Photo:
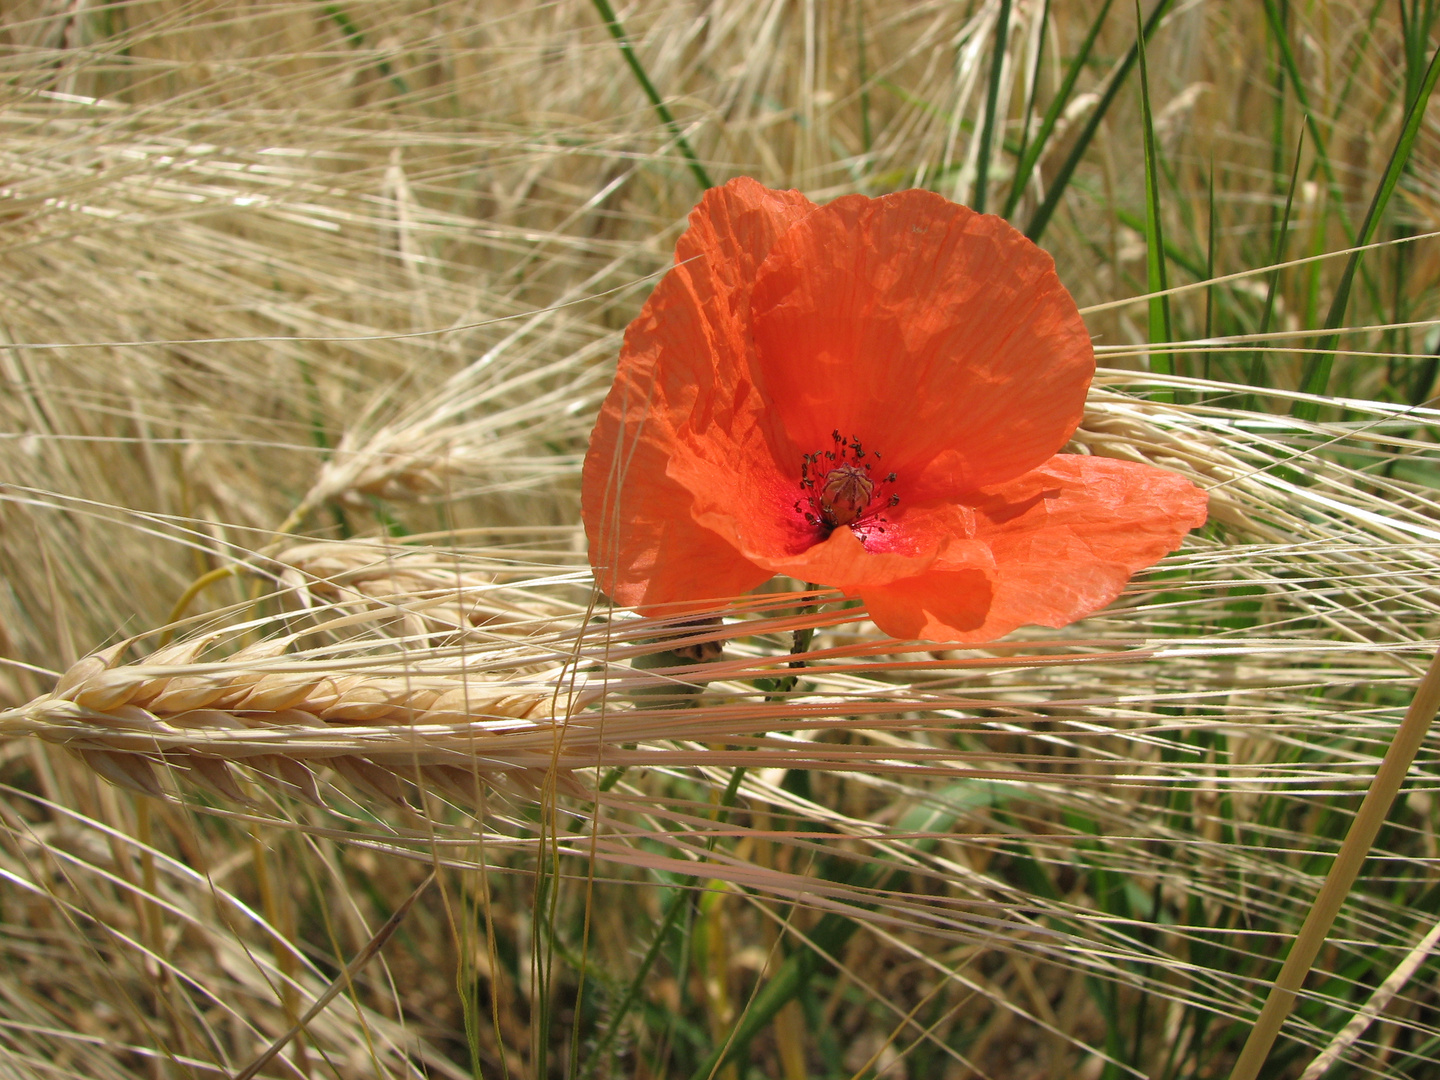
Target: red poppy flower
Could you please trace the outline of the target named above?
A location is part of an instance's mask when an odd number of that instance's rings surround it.
[[[973,642],[993,640],[1026,623],[1061,627],[1110,603],[1135,571],[1156,562],[1206,519],[1206,496],[1187,481],[1162,469],[1104,458],[1058,453],[1078,426],[1095,363],[1087,331],[1049,256],[1004,222],[916,189],[874,199],[849,195],[819,208],[795,191],[773,191],[742,177],[705,194],[677,245],[676,260],[625,334],[616,380],[600,412],[583,471],[583,513],[598,583],[616,602],[650,612],[690,612],[745,592],[778,573],[861,597],[880,630],[899,638]]]

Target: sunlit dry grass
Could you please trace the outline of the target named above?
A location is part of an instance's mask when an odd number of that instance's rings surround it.
[[[839,596],[780,581],[706,622],[635,618],[594,595],[578,521],[578,465],[624,329],[663,268],[699,186],[590,4],[190,4],[13,4],[0,15],[0,372],[0,783],[0,1045],[15,1076],[238,1075],[333,986],[341,993],[262,1069],[272,1076],[1224,1077],[1437,643],[1440,461],[1435,450],[1435,134],[1427,125],[1347,310],[1328,401],[1315,421],[1289,415],[1350,247],[1429,57],[1428,23],[1402,26],[1390,7],[1274,5],[1303,82],[1294,84],[1263,6],[1174,3],[1148,44],[1175,343],[1150,343],[1138,83],[1126,81],[1067,182],[1062,168],[1136,36],[1133,11],[1110,10],[1030,178],[1013,188],[1014,167],[1103,4],[1012,3],[985,200],[1025,229],[1064,183],[1041,237],[1087,316],[1103,366],[1071,450],[1147,461],[1185,473],[1210,492],[1212,523],[1094,618],[970,650],[888,640]],[[973,203],[999,5],[726,3],[619,9],[645,69],[710,178],[748,174],[819,198],[919,185]],[[1299,1076],[1328,1046],[1351,1075],[1428,1076],[1440,1069],[1433,930],[1440,903],[1435,738],[1427,740],[1272,1058],[1273,1076]],[[1277,242],[1296,146],[1309,115],[1289,224]]]

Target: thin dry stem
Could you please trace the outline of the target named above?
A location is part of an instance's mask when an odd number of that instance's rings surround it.
[[[1342,906],[1353,887],[1366,858],[1440,706],[1440,652],[1436,653],[1415,694],[1414,699],[1393,739],[1319,893],[1291,947],[1285,961],[1231,1073],[1231,1080],[1255,1080]]]

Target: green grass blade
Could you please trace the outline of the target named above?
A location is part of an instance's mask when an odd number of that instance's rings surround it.
[[[869,76],[867,65],[865,27],[862,0],[856,0],[855,7],[857,57],[862,148],[864,155],[868,158],[873,146]]]
[[[1293,204],[1293,200],[1298,181],[1300,161],[1304,138],[1303,126],[1296,146],[1290,179],[1282,216],[1277,224],[1275,241],[1271,254],[1271,263],[1276,267],[1269,276],[1266,298],[1260,325],[1259,334],[1264,335],[1270,328],[1280,273],[1278,266],[1284,259]],[[1251,386],[1264,385],[1264,354],[1257,351],[1252,358],[1248,381]],[[1249,408],[1256,408],[1252,398]]]
[[[1271,109],[1271,134],[1270,143],[1271,161],[1270,174],[1278,188],[1279,178],[1284,175],[1285,153],[1289,141],[1286,136],[1286,94],[1288,83],[1286,65],[1274,56],[1270,56],[1272,88]],[[1277,225],[1272,208],[1271,234],[1273,239]],[[1281,47],[1278,43],[1273,46],[1277,53]],[[1272,30],[1271,38],[1276,37]]]
[[[1356,39],[1350,51],[1352,57],[1345,81],[1338,95],[1334,97],[1336,105],[1330,117],[1332,125],[1341,117],[1346,102],[1351,100],[1350,95],[1363,60],[1370,55],[1370,47],[1378,15],[1387,0],[1375,0],[1369,12],[1364,28]],[[1423,48],[1418,62],[1423,64]]]
[[[1405,71],[1406,81],[1405,87],[1406,101],[1413,100],[1423,82],[1424,59],[1434,21],[1437,13],[1432,0],[1426,0],[1422,9],[1420,0],[1411,0],[1408,11],[1405,1],[1399,3],[1402,42],[1406,63]]]
[[[1031,124],[1038,95],[1040,76],[1042,70],[1049,23],[1050,0],[1044,0],[1038,27],[1039,40],[1037,45],[1032,76],[1025,100],[1024,113],[1020,138],[1017,150],[1017,163],[1016,178],[1019,176],[1018,162],[1025,160],[1028,150]],[[1014,182],[1006,203],[1006,217],[1012,209],[1017,188]]]
[[[1033,142],[1022,148],[1003,213],[1006,218],[1011,217],[1022,196],[1025,185],[1047,143],[1055,125],[1069,101],[1075,84],[1084,68],[1113,0],[1105,0],[1065,73],[1062,83],[1047,109]],[[1038,84],[1039,67],[1037,62],[1036,83]]]
[[[1158,170],[1158,156],[1154,138],[1153,121],[1149,91],[1144,26],[1139,0],[1136,0],[1136,47],[1138,51],[1145,174],[1146,208],[1145,234],[1147,253],[1147,286],[1153,297],[1148,302],[1148,336],[1151,344],[1168,343],[1173,339],[1168,296],[1162,294],[1167,288],[1166,260],[1161,212]],[[1152,353],[1150,357],[1150,371],[1160,374],[1173,374],[1173,359],[1170,353]],[[1173,392],[1160,392],[1157,397],[1173,401]]]
[[[1316,119],[1317,114],[1310,101],[1281,13],[1274,0],[1264,0],[1266,18],[1281,55],[1281,59],[1314,141],[1317,156],[1332,196],[1330,205],[1340,222],[1350,243],[1356,243],[1353,227],[1343,211],[1344,201],[1328,151],[1327,143]]]
[[[340,31],[352,48],[359,49],[365,48],[367,44],[365,34],[348,14],[339,5],[329,4],[322,9]],[[409,96],[410,88],[407,82],[402,76],[395,74],[390,64],[384,58],[375,62],[375,70],[383,77],[389,80],[398,95]]]
[[[620,22],[608,0],[592,0],[593,4],[619,48],[622,55],[662,122],[666,126],[694,176],[704,190],[715,186],[704,167],[693,151],[676,121],[639,61],[628,35]]]
[[[1004,65],[1009,28],[1011,0],[1001,0],[994,38],[984,119],[981,132],[974,192],[972,203],[973,209],[979,213],[985,213],[990,158],[993,140],[998,100]]]
[[[1213,281],[1215,274],[1215,200],[1214,165],[1212,157],[1208,174],[1207,189],[1207,248],[1205,272],[1205,280]],[[1205,297],[1205,310],[1203,336],[1208,339],[1213,332],[1214,289],[1213,284],[1206,288]],[[1204,377],[1210,379],[1210,353],[1206,351]]]
[[[814,973],[827,962],[821,954],[835,955],[859,927],[858,922],[832,912],[826,914],[807,936],[813,948],[805,947],[790,955],[754,997],[724,1044],[716,1048],[692,1075],[691,1080],[710,1080],[721,1066],[737,1057],[788,1002],[796,998]]]
[[[646,952],[642,957],[635,974],[611,1012],[606,1029],[594,1046],[587,1051],[589,1056],[579,1075],[587,1080],[595,1076],[602,1064],[607,1062],[612,1048],[640,994],[647,982],[651,971],[665,941],[675,926],[681,914],[689,905],[691,898],[687,890],[678,886],[667,905]]]
[[[1362,246],[1372,241],[1391,196],[1409,160],[1428,102],[1440,73],[1440,48],[1431,59],[1416,97],[1410,104],[1406,120],[1382,178],[1362,223],[1356,244]],[[1330,335],[1320,341],[1318,353],[1307,361],[1301,381],[1301,388],[1306,394],[1324,395],[1328,386],[1338,335]],[[1337,286],[1324,325],[1326,329],[1337,329],[1344,320],[1350,293],[1363,251],[1357,249],[1351,253]],[[1291,414],[1306,421],[1318,418],[1318,407],[1315,402],[1297,401]]]
[[[1044,201],[1032,217],[1024,233],[1032,241],[1038,242],[1058,206],[1071,177],[1088,148],[1138,57],[1138,48],[1132,47],[1094,108],[1085,126],[1051,184]],[[1174,0],[1159,0],[1143,27],[1143,37],[1148,40]]]
[[[1167,237],[1163,239],[1162,247],[1168,262],[1199,280],[1203,280],[1206,275],[1205,265],[1196,254],[1187,251],[1176,244],[1174,240]],[[1144,236],[1147,227],[1145,217],[1132,211],[1117,206],[1114,210],[1115,218],[1122,224]]]
[[[1267,24],[1280,52],[1281,61],[1293,87],[1307,125],[1315,142],[1317,158],[1325,177],[1329,197],[1325,213],[1334,215],[1339,222],[1349,244],[1353,246],[1358,243],[1356,230],[1345,211],[1346,200],[1328,152],[1327,144],[1316,118],[1318,112],[1312,105],[1294,53],[1286,26],[1285,11],[1278,7],[1275,0],[1265,0],[1264,6]],[[1366,284],[1377,307],[1381,304],[1378,289],[1366,272]],[[1338,105],[1334,116],[1341,115]]]
[[[829,961],[825,957],[836,955],[860,926],[854,919],[834,911],[826,913],[806,935],[807,942],[783,961],[765,985],[759,988],[723,1043],[692,1073],[691,1080],[711,1080],[721,1066],[737,1058],[786,1003],[800,995],[811,977]],[[905,834],[944,834],[967,808],[992,802],[998,797],[995,788],[987,782],[960,781],[939,795],[936,805],[915,807],[901,819],[898,828]],[[850,873],[825,879],[844,882],[859,890],[883,888],[896,872],[895,868],[869,863],[856,866]],[[923,836],[911,842],[918,851],[933,850],[937,841],[931,836]]]

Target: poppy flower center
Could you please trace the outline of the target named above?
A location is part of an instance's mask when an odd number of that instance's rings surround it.
[[[832,435],[835,446],[831,449],[802,455],[799,484],[803,497],[795,501],[794,510],[826,537],[839,526],[848,526],[857,531],[874,528],[883,533],[886,520],[880,513],[881,509],[898,505],[899,493],[884,494],[883,489],[896,481],[896,474],[891,472],[877,479],[872,466],[881,460],[879,451],[867,452],[858,438],[853,436],[847,441],[837,429]]]

